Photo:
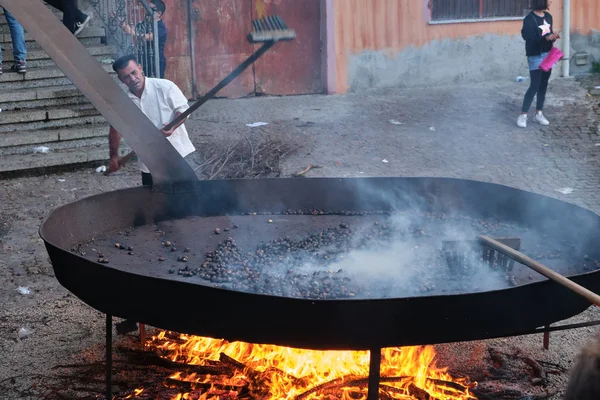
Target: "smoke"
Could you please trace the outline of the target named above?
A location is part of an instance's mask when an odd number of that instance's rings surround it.
[[[560,201],[502,186],[464,180],[433,178],[370,178],[351,180],[304,181],[300,187],[278,198],[244,197],[257,202],[250,209],[267,210],[288,207],[313,214],[316,206],[324,216],[307,218],[291,210],[289,217],[275,218],[272,226],[278,230],[275,236],[263,236],[252,218],[236,220],[242,227],[247,223],[253,226],[251,238],[245,234],[220,250],[218,257],[211,256],[198,271],[200,277],[234,290],[279,296],[316,299],[339,299],[358,298],[373,299],[447,295],[498,290],[546,279],[517,262],[511,270],[483,260],[483,246],[476,240],[480,234],[496,238],[520,238],[522,252],[567,276],[592,270],[599,251],[582,239],[596,237],[592,233],[598,231],[598,217],[587,211]],[[444,246],[445,241],[454,241],[454,252],[462,256],[455,259],[449,258]],[[301,191],[315,193],[309,197],[295,197]],[[274,238],[269,242],[262,241],[267,237]],[[276,185],[270,191],[279,192]]]
[[[545,279],[520,263],[512,262],[509,269],[493,260],[483,260],[483,245],[476,239],[480,234],[498,238],[520,238],[522,245],[520,251],[542,262],[547,262],[567,275],[575,271],[582,274],[582,259],[598,258],[598,252],[591,241],[598,228],[598,222],[588,211],[545,197],[504,187],[465,181],[429,182],[437,191],[427,190],[428,182],[421,180],[411,182],[408,178],[403,185],[385,189],[374,180],[358,181],[357,202],[369,210],[375,203],[382,210],[406,210],[393,213],[389,219],[382,222],[391,226],[392,235],[384,239],[373,241],[367,246],[357,246],[369,236],[368,229],[359,230],[354,234],[352,250],[326,268],[335,271],[340,270],[362,289],[355,294],[357,298],[397,298],[497,290]],[[457,260],[448,259],[443,247],[444,241],[454,241],[454,252],[462,257]],[[307,262],[301,270],[307,273],[323,270],[323,265]],[[572,223],[566,225],[564,217]],[[450,191],[443,187],[449,184]]]
[[[467,239],[472,241],[481,233],[471,226],[471,221],[454,218],[436,217],[428,216],[421,213],[405,213],[397,215],[392,215],[389,219],[377,224],[388,224],[392,232],[391,236],[371,241],[370,230],[367,226],[357,229],[352,239],[353,249],[331,264],[325,266],[321,263],[307,262],[298,269],[299,274],[314,274],[325,269],[331,271],[342,271],[358,289],[355,298],[395,298],[462,293],[503,289],[508,287],[505,271],[496,271],[481,261],[481,252],[474,253],[468,240],[456,249],[467,257],[462,270],[451,269],[442,248],[443,240]],[[370,241],[366,247],[360,248],[366,241]]]

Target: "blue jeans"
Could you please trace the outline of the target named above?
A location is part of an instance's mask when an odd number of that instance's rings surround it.
[[[26,61],[27,52],[24,35],[24,29],[10,13],[5,9],[4,11],[7,22],[9,26],[10,31],[13,45],[13,53],[15,62],[18,61]],[[2,61],[2,56],[0,51],[0,64]]]

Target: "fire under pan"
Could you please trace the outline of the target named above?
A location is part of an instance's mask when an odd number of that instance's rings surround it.
[[[373,375],[377,375],[378,357],[381,348],[479,339],[522,334],[578,314],[590,305],[583,299],[556,283],[540,278],[516,264],[512,275],[478,275],[471,271],[449,273],[441,255],[442,240],[472,238],[478,233],[521,237],[523,250],[593,291],[600,290],[600,278],[595,260],[600,260],[600,250],[593,242],[600,232],[600,216],[579,207],[547,197],[499,185],[456,179],[428,178],[390,178],[332,179],[217,180],[197,183],[193,191],[182,193],[162,193],[144,188],[127,189],[88,198],[56,209],[40,227],[59,282],[85,302],[108,315],[107,328],[113,315],[173,331],[230,340],[304,348],[338,350],[371,350]],[[274,245],[280,246],[284,237],[292,247],[334,232],[334,236],[352,232],[348,251],[341,251],[335,245],[305,252],[301,263],[288,259],[286,254],[273,253],[277,259],[261,264],[260,249],[268,255]],[[340,256],[353,257],[353,245],[360,250],[361,237],[379,236],[380,242],[366,244],[366,251],[378,245],[375,261],[354,263]],[[225,253],[239,251],[238,265],[215,262],[215,250],[220,246]],[[396,276],[405,277],[405,285],[394,285],[379,277]]]

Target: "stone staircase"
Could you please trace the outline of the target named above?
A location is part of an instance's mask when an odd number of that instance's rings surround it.
[[[3,49],[3,60],[4,72],[0,77],[0,174],[24,172],[34,170],[96,162],[100,165],[108,159],[108,125],[105,120],[30,36],[26,33],[28,71],[25,75],[9,71],[13,61],[12,42],[5,18],[0,15],[0,43]],[[105,32],[103,28],[88,27],[78,35],[78,38],[109,74],[114,75],[110,62],[115,57],[116,48],[104,44]],[[122,145],[121,153],[125,154],[129,150]],[[62,14],[55,10],[58,19],[62,20]],[[47,153],[39,150],[44,147],[50,149]]]

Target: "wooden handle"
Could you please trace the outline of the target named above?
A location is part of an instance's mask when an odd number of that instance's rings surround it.
[[[132,151],[130,152],[121,158],[119,160],[119,164],[121,167],[125,165],[135,154],[135,153],[136,152]]]
[[[134,153],[136,152],[132,151],[127,154],[119,159],[118,163],[120,167],[122,167],[136,154]],[[110,169],[105,172],[104,171],[104,176],[106,176],[110,175],[113,171],[110,170]]]
[[[200,99],[166,126],[162,129],[169,130],[184,120],[193,112],[213,97],[223,88],[238,76],[251,65],[275,44],[277,41],[269,41],[264,44],[226,77]]]
[[[585,298],[593,304],[600,307],[600,296],[593,292],[578,284],[549,268],[518,251],[511,248],[487,236],[479,236],[479,239],[486,244],[496,250],[501,252],[550,279],[560,284]]]

